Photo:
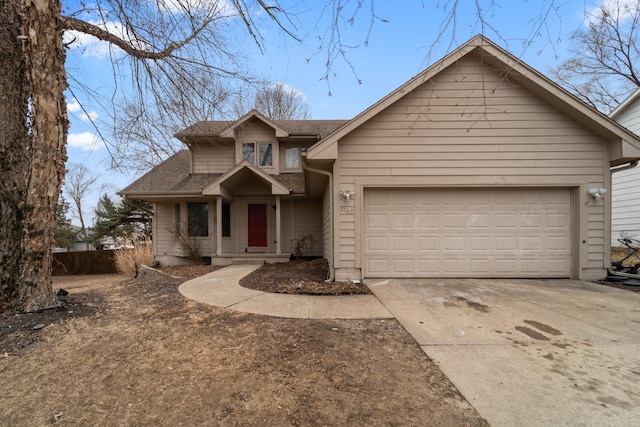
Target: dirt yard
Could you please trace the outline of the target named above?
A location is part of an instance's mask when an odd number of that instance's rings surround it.
[[[377,426],[398,425],[478,426],[487,425],[395,320],[295,320],[244,314],[189,301],[176,291],[183,279],[150,276],[132,281],[119,276],[56,277],[54,287],[69,290],[67,310],[0,316],[0,384],[4,385],[0,400],[0,424],[15,426],[74,425],[240,425],[244,426],[357,425]],[[211,270],[212,266],[170,270],[171,274],[192,278]]]

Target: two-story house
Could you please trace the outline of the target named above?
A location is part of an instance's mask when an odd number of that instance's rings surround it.
[[[153,245],[155,259],[165,265],[185,263],[185,253],[175,237],[177,232],[201,241],[203,255],[217,264],[254,260],[273,262],[288,260],[297,248],[304,256],[322,256],[325,239],[321,202],[326,186],[326,178],[308,173],[303,170],[301,153],[346,122],[338,120],[269,120],[254,109],[236,122],[222,121],[199,122],[175,135],[188,147],[179,152],[120,192],[130,198],[144,199],[154,202]]]
[[[205,255],[218,265],[253,259],[269,262],[287,259],[304,236],[313,236],[314,244],[305,254],[328,258],[331,278],[341,280],[382,277],[503,277],[600,279],[610,265],[611,223],[611,167],[621,167],[640,159],[640,138],[611,119],[586,105],[559,86],[484,37],[478,35],[349,121],[270,121],[255,110],[234,122],[200,122],[176,135],[187,147],[120,192],[123,196],[155,202],[153,230],[155,259],[165,264],[181,261],[184,254],[173,237],[179,228],[203,242]]]

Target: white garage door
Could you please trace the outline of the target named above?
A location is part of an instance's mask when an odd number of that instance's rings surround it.
[[[571,277],[571,210],[569,189],[509,189],[493,190],[475,189],[453,190],[385,189],[366,189],[364,196],[364,226],[363,230],[364,272],[366,277]]]

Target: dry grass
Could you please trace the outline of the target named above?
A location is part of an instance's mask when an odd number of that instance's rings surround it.
[[[151,266],[154,262],[152,245],[150,240],[139,241],[133,240],[133,248],[116,250],[114,255],[116,267],[119,273],[127,275],[128,277],[135,278],[138,274],[139,269],[141,265],[146,265]]]

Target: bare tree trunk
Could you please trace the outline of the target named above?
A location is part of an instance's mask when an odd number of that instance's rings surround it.
[[[14,26],[2,32],[10,31],[8,42],[17,38],[22,44],[21,49],[22,57],[19,63],[15,43],[10,44],[15,48],[8,52],[22,71],[13,78],[14,96],[5,101],[9,108],[19,108],[22,114],[10,117],[12,123],[7,126],[15,129],[8,140],[3,140],[3,147],[17,145],[6,150],[16,159],[11,171],[15,190],[10,193],[3,187],[1,195],[3,200],[2,215],[5,222],[5,209],[15,217],[15,224],[3,224],[1,230],[5,230],[4,226],[13,225],[14,232],[2,245],[2,262],[14,270],[18,265],[18,275],[3,273],[3,306],[25,311],[30,311],[56,304],[51,284],[51,268],[56,219],[56,207],[65,170],[67,129],[66,106],[64,98],[66,79],[64,68],[65,53],[63,48],[60,21],[61,4],[56,0],[21,0],[18,17],[10,0],[1,0],[3,4],[3,11],[11,8],[12,16],[22,20],[22,28]],[[30,107],[29,122],[25,123],[26,106]]]
[[[20,248],[22,239],[22,208],[25,203],[28,163],[27,148],[28,132],[26,120],[28,94],[25,83],[25,70],[20,37],[22,25],[18,2],[7,0],[0,0],[0,61],[3,65],[3,71],[0,75],[0,101],[3,105],[0,109],[0,168],[1,180],[0,191],[0,229],[2,234],[0,240],[0,309],[4,310],[13,306],[13,302],[17,299],[22,252]]]

